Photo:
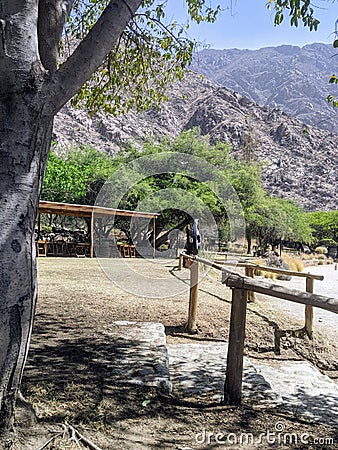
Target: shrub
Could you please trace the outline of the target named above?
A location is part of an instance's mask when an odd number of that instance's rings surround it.
[[[271,272],[267,272],[263,270],[255,270],[255,275],[258,276],[264,276],[264,278],[271,279],[276,279],[277,275],[277,274]]]
[[[289,257],[291,256],[284,258],[284,260],[289,266],[291,271],[298,272],[302,272],[304,268],[304,264],[302,260],[302,259],[294,257]]]
[[[316,256],[312,253],[308,254],[302,254],[302,260],[304,261],[313,260],[315,257]]]
[[[317,257],[317,259],[321,260],[325,260],[326,258],[325,254],[318,254]]]
[[[316,253],[325,255],[325,253],[326,255],[328,251],[326,247],[322,246],[318,246],[320,247],[316,247],[315,252]]]

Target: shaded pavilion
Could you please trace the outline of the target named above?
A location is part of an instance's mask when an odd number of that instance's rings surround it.
[[[160,214],[156,213],[144,212],[109,208],[97,206],[72,204],[46,201],[40,201],[38,209],[38,232],[40,235],[40,214],[51,214],[85,218],[90,218],[89,249],[90,257],[94,257],[94,218],[112,216],[147,218],[153,221],[153,256],[155,256],[155,233],[156,219]]]

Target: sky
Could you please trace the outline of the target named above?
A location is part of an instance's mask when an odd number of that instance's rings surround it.
[[[320,22],[317,31],[310,31],[301,24],[297,27],[291,27],[287,15],[282,25],[275,27],[273,23],[274,14],[266,9],[267,0],[231,0],[218,0],[210,2],[212,5],[221,4],[223,8],[222,13],[214,24],[193,24],[188,31],[190,37],[207,44],[212,48],[223,49],[233,48],[246,49],[255,49],[268,46],[275,46],[284,44],[301,46],[315,42],[322,42],[332,45],[334,38],[335,22],[338,18],[338,0],[314,0],[315,8],[315,16]],[[186,17],[186,5],[184,0],[169,0],[167,6],[168,17],[172,18],[178,22],[184,22]]]

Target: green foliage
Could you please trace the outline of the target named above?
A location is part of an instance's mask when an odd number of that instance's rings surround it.
[[[59,158],[55,153],[51,152],[50,153],[41,195],[41,199],[58,202],[62,202],[77,203],[79,198],[83,197],[86,192],[86,185],[84,180],[82,171],[74,164],[65,162],[62,158]]]
[[[329,104],[330,102],[334,107],[338,107],[338,101],[337,96],[335,96],[330,94],[330,95],[327,96],[327,100]],[[338,84],[338,78],[336,75],[332,75],[329,80],[329,83],[334,84]]]
[[[309,28],[310,31],[317,30],[319,24],[319,20],[314,17],[314,10],[312,6],[310,0],[268,0],[267,5],[268,9],[274,9],[275,13],[274,22],[275,26],[279,25],[283,22],[284,18],[284,13],[289,12],[290,22],[291,26],[298,27],[299,22],[302,22],[304,26]]]
[[[202,218],[210,211],[215,219],[222,239],[227,240],[230,236],[228,213],[234,211],[231,196],[225,205],[219,198],[224,198],[223,191],[229,183],[236,191],[245,215],[247,239],[257,238],[261,245],[271,244],[281,239],[299,241],[310,243],[312,239],[311,230],[322,229],[323,222],[322,212],[318,217],[305,214],[295,203],[278,198],[268,196],[262,187],[261,178],[262,167],[251,161],[237,161],[230,155],[230,147],[223,143],[209,144],[206,138],[201,136],[199,128],[183,132],[176,139],[164,138],[158,142],[146,142],[141,150],[131,146],[121,149],[114,158],[89,147],[72,149],[59,156],[51,151],[42,192],[42,199],[53,201],[94,204],[97,196],[104,183],[116,170],[132,162],[134,170],[143,173],[142,166],[138,167],[138,158],[142,156],[153,155],[155,174],[162,164],[161,154],[166,155],[170,152],[185,153],[199,158],[209,163],[208,172],[196,177],[199,168],[191,167],[191,175],[173,163],[168,172],[150,176],[134,183],[132,187],[121,199],[118,208],[133,210],[142,202],[142,208],[151,211],[163,211],[157,222],[157,234],[164,230],[178,227],[182,228],[192,219],[186,211],[193,211],[192,216]],[[327,233],[328,227],[337,234],[337,215],[335,221],[331,221],[321,238],[332,238],[332,233]],[[113,181],[116,190],[124,183],[122,171],[119,179]],[[129,221],[117,221],[124,230],[128,229]]]
[[[152,0],[144,0],[142,7],[128,24],[119,40],[117,47],[110,52],[99,68],[77,94],[72,103],[88,110],[93,113],[102,110],[115,115],[128,112],[132,107],[138,111],[152,107],[158,107],[159,103],[166,99],[165,91],[168,84],[176,79],[182,79],[185,69],[190,63],[197,44],[188,37],[186,33],[191,20],[199,23],[203,21],[214,22],[220,10],[220,6],[211,7],[205,4],[205,0],[187,0],[188,14],[187,22],[183,24],[167,21],[165,10],[166,2],[159,2]],[[74,0],[73,13],[69,18],[67,29],[67,35],[80,41],[95,24],[109,2],[108,0],[88,0],[85,4],[80,0]]]
[[[300,207],[293,202],[280,198],[268,196],[264,194],[260,199],[258,203],[251,207],[247,215],[247,234],[249,238],[256,237],[263,248],[268,244],[275,244],[281,239],[309,243],[312,241],[311,227],[305,219],[305,214]]]
[[[71,149],[58,156],[55,149],[50,152],[43,185],[42,188],[41,199],[50,201],[70,203],[87,204],[94,204],[95,199],[99,190],[118,164],[117,159],[116,161],[108,155],[97,151],[91,147],[80,148]]]
[[[313,230],[313,234],[314,238],[316,244],[326,241],[330,241],[333,243],[338,243],[338,211],[334,211],[326,212],[322,211],[320,212],[315,212],[307,213],[307,220]]]
[[[165,156],[167,162],[168,152],[188,154],[201,159],[201,173],[198,166],[189,168],[172,159],[170,169],[166,172],[151,176],[133,185],[132,189],[122,199],[119,208],[126,209],[134,209],[141,201],[143,210],[161,211],[161,216],[157,221],[158,233],[164,229],[177,228],[182,228],[191,221],[191,216],[202,218],[210,211],[220,227],[226,220],[226,213],[224,205],[217,195],[217,186],[212,181],[221,175],[227,177],[227,163],[229,159],[229,146],[225,144],[210,145],[205,138],[201,137],[199,129],[194,129],[182,133],[175,139],[164,138],[159,142],[146,142],[142,150],[138,150],[132,147],[121,150],[117,155],[121,164],[133,162],[134,170],[143,173],[142,167],[138,167],[138,157],[156,155],[153,159],[154,167],[154,172],[162,172],[161,167],[162,163],[161,154]],[[210,162],[209,173],[203,172],[205,165],[204,161]],[[199,182],[202,177],[204,182]],[[161,195],[157,195],[159,191]]]
[[[241,203],[245,215],[248,239],[258,238],[262,244],[274,243],[283,237],[285,239],[310,243],[312,239],[311,229],[301,208],[294,203],[283,199],[268,196],[262,187],[261,177],[262,167],[253,162],[237,161],[231,156],[229,146],[221,143],[210,145],[205,138],[200,136],[199,129],[193,129],[183,133],[173,140],[167,138],[158,143],[147,142],[143,151],[132,148],[120,152],[119,157],[128,162],[142,155],[158,155],[162,152],[174,151],[200,157],[209,162],[215,167],[206,178],[204,183],[194,180],[193,176],[180,175],[178,169],[175,173],[169,173],[153,176],[135,185],[129,195],[124,198],[121,207],[127,209],[133,209],[140,200],[149,199],[149,208],[156,204],[152,195],[159,190],[174,187],[176,197],[174,201],[172,190],[167,200],[162,198],[157,210],[165,210],[158,222],[162,229],[169,226],[175,227],[179,223],[187,219],[187,215],[181,210],[172,208],[172,204],[182,205],[189,209],[189,205],[183,203],[188,200],[185,193],[189,192],[202,201],[195,204],[195,211],[196,217],[202,217],[206,207],[211,211],[217,223],[220,237],[229,239],[229,225],[227,212],[231,211],[231,200],[224,206],[218,196],[223,183],[209,183],[214,178],[219,180],[216,173],[221,173],[225,180],[230,183],[236,191]],[[171,167],[174,172],[176,167]],[[168,206],[166,210],[166,200]]]

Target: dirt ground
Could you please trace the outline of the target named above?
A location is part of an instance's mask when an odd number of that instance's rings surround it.
[[[250,404],[234,407],[207,402],[201,399],[184,402],[166,394],[147,388],[109,385],[109,371],[103,362],[111,356],[103,331],[112,321],[121,320],[162,322],[165,326],[168,343],[203,341],[225,341],[228,336],[230,308],[230,290],[216,281],[212,273],[202,281],[199,292],[198,333],[190,336],[185,330],[188,307],[188,291],[171,298],[144,298],[129,293],[110,282],[95,259],[38,258],[39,296],[30,351],[23,379],[22,392],[26,400],[33,405],[37,418],[37,422],[32,414],[27,416],[27,407],[18,409],[16,432],[0,442],[0,448],[18,450],[98,448],[105,449],[175,449],[180,450],[225,448],[225,444],[216,440],[215,435],[220,432],[227,436],[231,434],[251,433],[256,437],[268,430],[274,431],[276,423],[283,422],[286,432],[316,436],[327,442],[319,444],[289,443],[229,443],[229,448],[240,449],[268,448],[301,450],[310,449],[338,449],[338,432],[334,428],[302,421],[274,410],[262,409]],[[280,312],[264,307],[258,295],[255,303],[250,303],[247,318],[246,353],[251,359],[305,359],[313,363],[324,373],[334,379],[338,379],[338,343],[326,335],[315,330],[313,340],[297,335],[302,324]],[[174,266],[178,263],[172,261],[166,268],[172,277],[184,277]],[[203,435],[204,430],[214,433],[209,440]],[[134,260],[137,267],[142,269],[142,260]]]

